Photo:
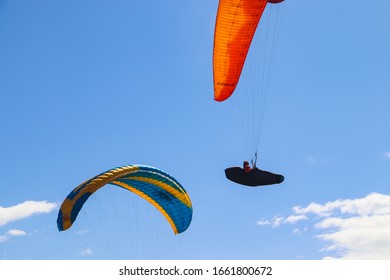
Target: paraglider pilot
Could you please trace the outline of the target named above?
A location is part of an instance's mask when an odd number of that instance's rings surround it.
[[[243,164],[243,168],[245,172],[246,173],[250,173],[248,172],[252,171],[252,167],[250,166],[248,161],[244,161]]]

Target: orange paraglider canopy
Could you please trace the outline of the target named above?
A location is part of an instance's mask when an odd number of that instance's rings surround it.
[[[267,3],[278,3],[284,0],[220,0],[217,14],[214,38],[213,68],[214,76],[214,99],[217,101],[223,101],[229,98],[235,90],[253,37],[260,19],[262,15]]]

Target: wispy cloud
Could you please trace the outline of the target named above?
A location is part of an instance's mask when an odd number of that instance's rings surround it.
[[[3,242],[7,241],[8,240],[13,236],[21,236],[26,235],[28,234],[24,231],[15,229],[12,229],[8,231],[7,232],[5,235],[0,235],[0,243]]]
[[[317,164],[321,164],[326,163],[330,161],[330,157],[317,157],[310,155],[306,157],[306,162],[307,162],[312,165]]]
[[[278,216],[274,216],[271,220],[261,220],[256,223],[259,225],[270,225],[273,227],[278,227],[282,225],[283,224],[294,224],[301,220],[307,220],[308,218],[304,215],[291,215],[287,217]]]
[[[91,253],[93,253],[91,248],[87,247],[89,248],[82,249],[80,253],[82,256],[88,256],[93,254]]]
[[[387,152],[383,153],[383,156],[388,159],[390,159],[390,152]]]
[[[55,209],[56,209],[57,205],[56,203],[52,203],[45,201],[27,201],[13,206],[7,207],[0,207],[0,226],[3,226],[9,223],[17,220],[21,220],[29,217],[35,214],[49,213]]]
[[[11,236],[21,236],[26,235],[28,234],[24,231],[16,229],[12,229],[8,231],[8,235]]]
[[[261,221],[257,221],[257,225],[269,225],[272,223],[268,220],[259,220]]]
[[[336,258],[351,259],[390,259],[390,195],[386,195],[377,193],[371,193],[365,197],[356,199],[341,199],[324,203],[325,204],[311,203],[305,207],[299,206],[292,207],[293,214],[287,217],[277,216],[270,220],[262,220],[258,225],[270,225],[275,228],[285,224],[294,224],[300,221],[314,219],[314,229],[321,232],[315,236],[328,244],[321,249],[330,254],[326,259]],[[293,233],[298,234],[300,229],[294,229]]]

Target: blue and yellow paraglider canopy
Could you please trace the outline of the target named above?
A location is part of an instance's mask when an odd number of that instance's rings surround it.
[[[101,188],[108,184],[112,184],[121,187],[142,197],[156,207],[164,216],[171,226],[175,234],[184,232],[189,226],[191,222],[193,210],[191,201],[186,191],[177,180],[168,174],[154,167],[143,165],[127,165],[121,167],[113,168],[94,177],[81,184],[72,191],[64,201],[58,213],[57,224],[59,231],[63,231],[68,229],[72,226],[84,204],[91,195]]]

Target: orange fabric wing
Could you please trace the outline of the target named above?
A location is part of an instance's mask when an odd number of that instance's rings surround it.
[[[234,91],[239,80],[244,63],[253,37],[262,14],[267,4],[267,0],[220,0],[218,10],[216,21],[214,39],[213,65],[214,85],[214,99],[217,101],[223,101],[230,97]]]

